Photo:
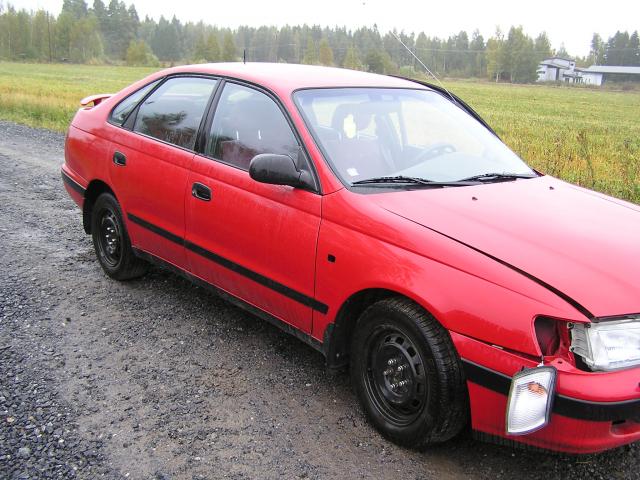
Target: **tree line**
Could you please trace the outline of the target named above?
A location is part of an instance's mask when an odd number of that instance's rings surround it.
[[[595,33],[592,38],[590,54],[587,58],[587,63],[592,64],[614,66],[640,66],[640,39],[637,30],[632,33],[618,31],[605,42],[603,40],[599,34]]]
[[[538,62],[552,55],[569,56],[563,47],[554,52],[545,32],[532,39],[521,27],[512,27],[505,33],[499,30],[486,40],[477,30],[470,34],[463,30],[445,39],[421,33],[390,32],[380,33],[376,25],[350,30],[345,27],[295,26],[272,27],[268,26],[255,27],[243,26],[233,29],[192,22],[183,23],[175,17],[156,20],[148,17],[141,20],[133,4],[128,6],[122,1],[110,0],[107,6],[102,0],[94,0],[90,8],[85,0],[64,0],[61,12],[56,16],[42,10],[35,11],[20,10],[0,4],[0,59],[51,62],[67,61],[81,63],[126,63],[130,65],[151,65],[245,60],[331,65],[382,73],[419,76],[424,70],[419,63],[424,63],[434,74],[453,77],[486,77],[494,80],[521,83],[535,81]],[[578,64],[596,63],[608,65],[640,65],[640,48],[637,33],[618,32],[605,42],[598,34],[594,34],[589,57],[578,60]]]

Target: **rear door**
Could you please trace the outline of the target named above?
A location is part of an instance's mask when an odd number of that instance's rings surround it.
[[[216,79],[200,77],[175,77],[168,79],[158,86],[130,116],[123,127],[114,127],[110,169],[111,180],[126,217],[129,232],[133,245],[181,268],[188,268],[183,242],[185,225],[184,200],[188,187],[189,167],[194,155],[194,147],[202,118],[217,83]]]
[[[288,154],[297,161],[299,168],[309,169],[309,165],[298,140],[284,113],[274,99],[260,90],[244,85],[228,82],[222,88],[203,152],[193,158],[189,180],[192,190],[186,201],[186,247],[192,273],[305,332],[311,332],[312,311],[325,309],[314,297],[315,253],[320,220],[321,197],[318,193],[290,187],[257,183],[249,177],[248,168],[252,157],[261,153]]]

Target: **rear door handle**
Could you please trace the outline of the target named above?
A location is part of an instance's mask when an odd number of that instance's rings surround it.
[[[192,185],[192,196],[198,199],[205,201],[210,201],[212,197],[211,189],[207,186],[201,183],[197,182]]]
[[[118,151],[116,151],[113,155],[113,163],[118,166],[125,166],[126,164],[126,156],[122,153]]]

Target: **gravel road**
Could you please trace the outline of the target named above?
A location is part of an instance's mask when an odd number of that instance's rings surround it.
[[[90,239],[82,232],[80,212],[64,191],[58,169],[63,160],[63,135],[0,121],[0,479],[54,478],[117,479],[299,478],[488,479],[640,478],[640,444],[594,456],[572,457],[525,452],[478,442],[466,436],[421,453],[402,449],[383,439],[367,424],[353,394],[346,374],[327,374],[322,356],[302,343],[173,274],[155,268],[143,279],[120,284],[106,277],[95,260]]]

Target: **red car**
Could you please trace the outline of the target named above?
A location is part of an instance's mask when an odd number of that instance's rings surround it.
[[[640,439],[640,207],[537,173],[511,151],[467,104],[440,88],[410,80],[339,69],[279,64],[212,64],[163,69],[115,94],[87,97],[68,129],[62,175],[67,191],[82,209],[84,230],[92,235],[98,259],[106,274],[120,281],[143,275],[149,261],[169,267],[283,328],[325,354],[328,367],[350,366],[354,389],[374,426],[395,443],[416,448],[447,440],[469,426],[486,438],[566,452],[585,453],[614,448]]]

